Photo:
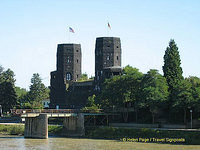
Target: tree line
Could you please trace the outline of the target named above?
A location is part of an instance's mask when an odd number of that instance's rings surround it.
[[[130,107],[134,108],[134,121],[148,122],[155,123],[155,118],[161,118],[168,122],[185,123],[187,122],[187,116],[189,116],[191,109],[193,112],[193,117],[198,119],[200,110],[200,78],[194,76],[190,76],[186,78],[183,77],[183,72],[181,66],[181,62],[179,53],[178,48],[174,40],[170,40],[169,45],[166,49],[164,57],[163,74],[162,76],[156,69],[151,69],[145,74],[139,71],[139,69],[132,67],[128,65],[123,70],[123,74],[119,76],[115,76],[109,79],[106,79],[102,87],[102,91],[95,99],[97,104],[99,104],[103,109],[112,110],[113,107],[118,108],[126,108],[126,109]]]
[[[26,89],[15,86],[15,76],[14,72],[10,69],[4,70],[4,69],[1,65],[0,68],[0,105],[2,106],[3,112],[7,112],[14,108],[35,108],[33,109],[39,108],[43,108],[42,100],[49,98],[49,88],[45,87],[45,86],[42,82],[42,80],[39,74],[38,73],[34,73],[31,79],[31,83],[28,92]]]

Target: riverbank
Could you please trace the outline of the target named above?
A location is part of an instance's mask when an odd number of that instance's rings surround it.
[[[162,143],[179,144],[200,145],[200,132],[198,131],[192,131],[172,130],[168,130],[150,129],[144,128],[140,129],[126,128],[106,127],[95,128],[91,128],[87,127],[86,130],[86,135],[82,138],[99,139],[109,139],[116,140],[124,142],[134,142],[155,143]],[[23,135],[24,133],[24,125],[22,124],[18,124],[10,125],[8,124],[4,125],[0,124],[0,134],[13,135]],[[59,125],[48,125],[48,129],[49,135],[58,136],[63,136],[62,131],[63,131],[63,127]]]
[[[97,128],[93,130],[90,130],[86,131],[86,137],[91,138],[113,139],[119,140],[126,142],[132,142],[161,143],[180,144],[200,145],[200,132],[198,131],[175,130],[163,130],[155,129],[143,128],[139,129],[127,128],[104,127],[102,128]]]
[[[10,124],[0,124],[0,134],[7,135],[24,135],[24,124],[12,124],[8,123]],[[58,125],[48,125],[48,131],[49,135],[60,135],[62,132],[62,126]]]

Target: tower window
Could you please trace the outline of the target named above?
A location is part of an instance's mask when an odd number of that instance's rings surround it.
[[[69,80],[67,81],[71,80],[71,75],[72,74],[68,73],[66,75],[66,80]]]
[[[118,57],[117,55],[117,59],[118,61]]]
[[[77,77],[78,79],[78,74]]]
[[[79,50],[76,50],[76,52],[79,52]]]
[[[67,57],[67,63],[71,62],[70,61],[69,57]]]
[[[79,62],[77,58],[77,64]]]
[[[110,60],[110,56],[107,56],[107,60]]]
[[[117,48],[119,48],[118,45]]]

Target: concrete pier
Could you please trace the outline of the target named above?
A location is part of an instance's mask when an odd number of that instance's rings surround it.
[[[75,116],[68,117],[64,119],[63,125],[65,129],[65,133],[64,133],[65,135],[74,136],[83,136],[85,135],[84,120],[84,114],[82,113],[78,113],[80,114],[76,114],[78,115],[74,117]]]
[[[47,139],[48,137],[48,119],[47,114],[40,114],[39,116],[35,117],[29,117],[25,118],[25,124],[24,137],[27,138],[36,138]]]

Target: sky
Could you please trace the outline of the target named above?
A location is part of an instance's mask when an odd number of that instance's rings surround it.
[[[145,73],[151,69],[157,69],[162,75],[163,57],[167,46],[168,46],[170,39],[174,39],[179,49],[181,61],[181,65],[184,77],[193,76],[200,77],[200,0],[166,0],[168,1],[159,0],[69,0],[0,0],[0,63],[5,69],[9,68],[14,71],[16,80],[16,86],[29,89],[31,77],[35,73],[39,73],[45,86],[50,86],[50,72],[56,70],[56,58],[57,44],[64,43],[74,43],[81,44],[82,54],[82,73],[86,73],[90,76],[94,76],[94,65],[95,57],[94,53],[95,47],[95,41],[97,37],[120,37],[121,41],[122,55],[122,67],[129,65],[138,68],[141,72]],[[76,33],[69,33],[69,27],[73,28]],[[107,21],[111,25],[111,31],[107,25]]]

